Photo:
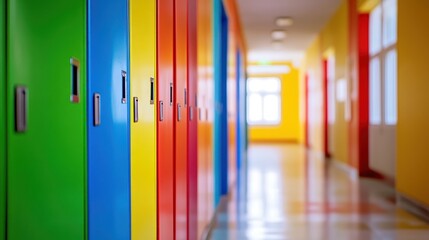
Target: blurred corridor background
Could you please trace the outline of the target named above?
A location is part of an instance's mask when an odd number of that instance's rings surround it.
[[[247,119],[249,126],[249,149],[246,169],[228,203],[220,210],[212,239],[429,239],[428,211],[429,202],[428,179],[429,159],[426,148],[427,111],[423,107],[429,100],[426,96],[427,76],[423,59],[429,56],[429,49],[424,42],[429,38],[429,31],[421,29],[427,27],[425,13],[429,6],[425,1],[379,0],[319,1],[272,1],[268,2],[239,0],[238,4],[248,48],[247,85]]]

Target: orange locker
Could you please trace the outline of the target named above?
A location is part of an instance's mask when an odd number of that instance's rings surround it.
[[[197,129],[198,143],[197,150],[198,162],[197,166],[198,172],[197,180],[198,198],[197,216],[198,222],[197,232],[198,238],[201,238],[208,222],[208,190],[207,167],[207,149],[206,132],[207,134],[205,115],[205,104],[207,71],[208,67],[207,58],[208,58],[206,50],[207,46],[206,33],[210,27],[209,23],[207,20],[208,16],[208,12],[207,10],[209,5],[207,0],[198,0],[197,9],[197,53],[197,72],[198,76],[197,89],[198,94],[197,101]]]
[[[157,74],[158,79],[157,84],[158,105],[157,118],[157,181],[158,185],[157,189],[158,215],[158,226],[157,231],[159,240],[169,240],[174,239],[174,181],[174,150],[173,152],[174,124],[173,107],[174,101],[174,74],[173,70],[174,66],[174,0],[157,0]]]

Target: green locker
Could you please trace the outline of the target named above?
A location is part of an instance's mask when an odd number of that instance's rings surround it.
[[[30,240],[34,239],[53,240],[77,240],[85,238],[86,170],[86,62],[86,0],[45,0],[41,1],[27,0],[7,0],[7,8],[7,133],[8,151],[7,184],[8,188],[7,229],[8,240]]]
[[[6,187],[5,177],[6,179],[6,138],[5,105],[5,99],[6,101],[5,92],[6,83],[5,80],[5,41],[5,0],[0,0],[0,240],[5,240],[5,213],[6,207],[5,203],[6,197],[5,191]]]

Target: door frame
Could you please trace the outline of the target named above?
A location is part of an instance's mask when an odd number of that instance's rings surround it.
[[[323,87],[323,146],[324,156],[327,158],[331,157],[331,155],[329,147],[329,138],[332,136],[329,136],[329,104],[329,90],[328,92],[329,76],[328,72],[329,70],[329,62],[328,58],[323,58],[322,63],[322,71],[323,77],[322,75]]]

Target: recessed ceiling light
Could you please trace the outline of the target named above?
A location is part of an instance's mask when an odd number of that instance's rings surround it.
[[[272,47],[276,49],[281,49],[283,46],[284,42],[280,40],[276,40],[272,41]]]
[[[293,19],[290,17],[280,17],[275,20],[275,22],[276,26],[281,27],[287,27],[292,25],[293,23]]]
[[[272,30],[271,36],[273,40],[280,40],[285,39],[287,35],[286,32],[287,31],[281,30],[274,30],[273,32]]]

